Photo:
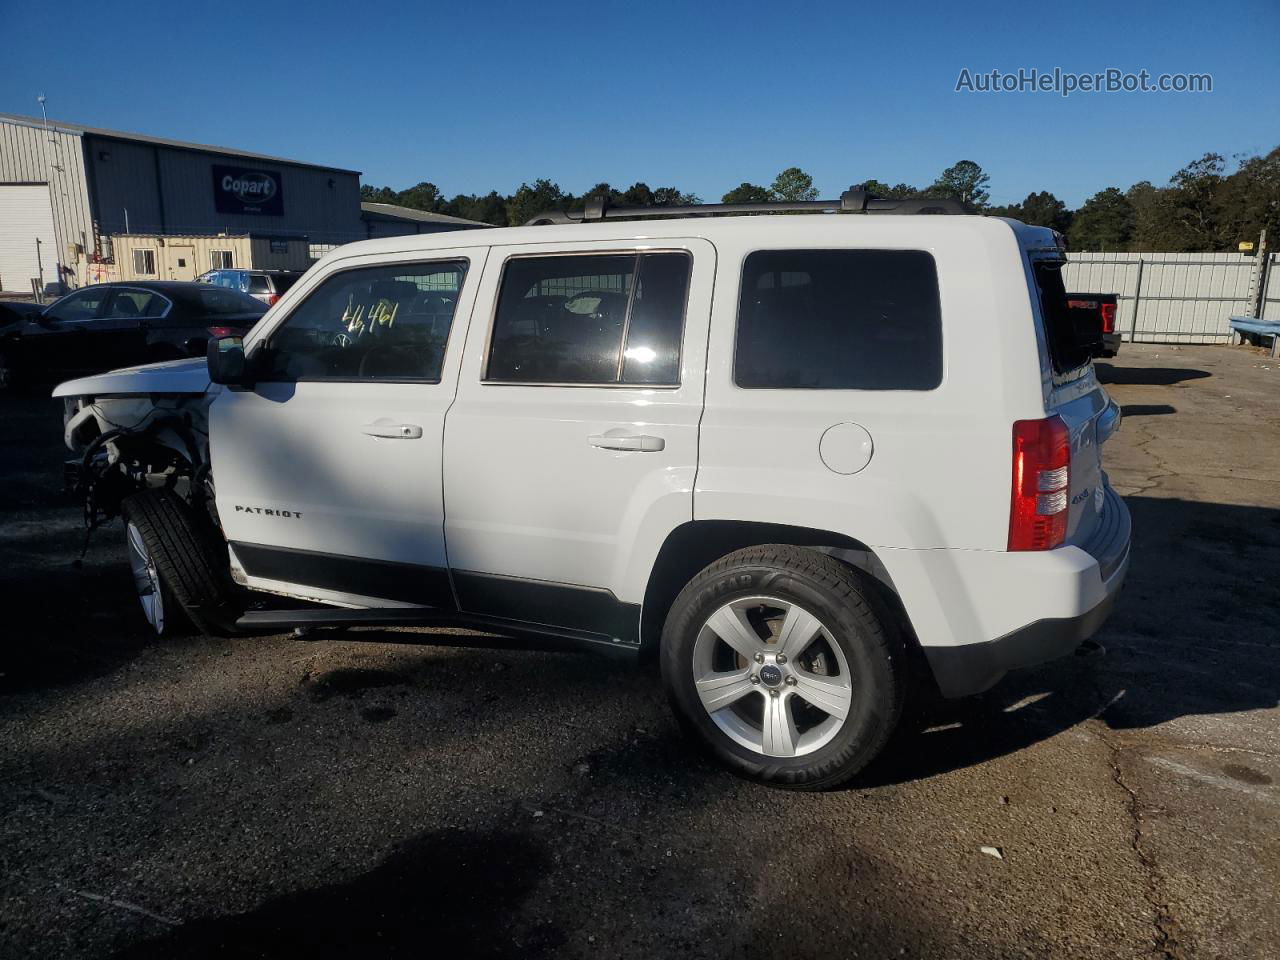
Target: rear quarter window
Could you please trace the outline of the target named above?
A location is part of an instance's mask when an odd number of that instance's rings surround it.
[[[940,385],[942,374],[942,336],[936,265],[929,252],[905,250],[774,250],[753,252],[745,259],[740,293],[734,375],[737,386],[750,389],[818,389],[929,390]]]

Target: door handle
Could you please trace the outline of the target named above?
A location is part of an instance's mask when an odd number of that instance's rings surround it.
[[[371,437],[394,439],[420,439],[423,435],[423,429],[420,425],[412,424],[398,424],[379,421],[372,423],[361,426],[361,432]]]
[[[613,436],[607,435],[595,435],[588,437],[588,441],[591,445],[602,449],[622,451],[654,452],[661,451],[666,447],[664,438],[648,435],[635,435]]]

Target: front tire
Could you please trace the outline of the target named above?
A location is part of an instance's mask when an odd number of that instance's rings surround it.
[[[223,635],[230,632],[221,625],[230,606],[231,587],[226,549],[211,532],[200,527],[188,506],[170,490],[148,490],[126,497],[122,506],[130,564],[144,615],[158,636],[165,637],[183,632],[188,623],[206,635]]]
[[[901,717],[908,679],[904,642],[887,608],[861,573],[820,552],[793,546],[771,545],[742,549],[705,568],[679,593],[663,630],[661,668],[668,696],[682,725],[723,763],[748,778],[791,789],[816,790],[838,786],[865,768],[884,748]]]

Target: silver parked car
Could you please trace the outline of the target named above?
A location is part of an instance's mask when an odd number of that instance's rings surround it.
[[[255,298],[271,306],[304,274],[300,271],[282,271],[235,269],[217,269],[209,271],[197,278],[198,281],[238,290]]]

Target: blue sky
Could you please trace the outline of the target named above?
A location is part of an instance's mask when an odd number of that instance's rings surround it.
[[[824,197],[868,178],[925,185],[956,159],[974,159],[990,173],[992,202],[1005,203],[1046,188],[1074,207],[1100,188],[1148,179],[1157,183],[1205,151],[1262,153],[1280,143],[1280,1],[1238,0],[1230,4],[1114,2],[971,4],[737,3],[344,3],[320,0],[309,4],[58,4],[54,23],[45,4],[0,4],[0,112],[38,114],[37,93],[47,94],[50,118],[228,146],[361,170],[364,182],[401,188],[429,179],[446,193],[506,191],[544,176],[577,193],[600,181],[678,186],[710,201],[743,180],[768,183],[781,168],[796,164],[812,174]],[[1215,88],[1210,94],[958,94],[953,87],[965,67],[974,72],[1020,68],[1211,73]]]

